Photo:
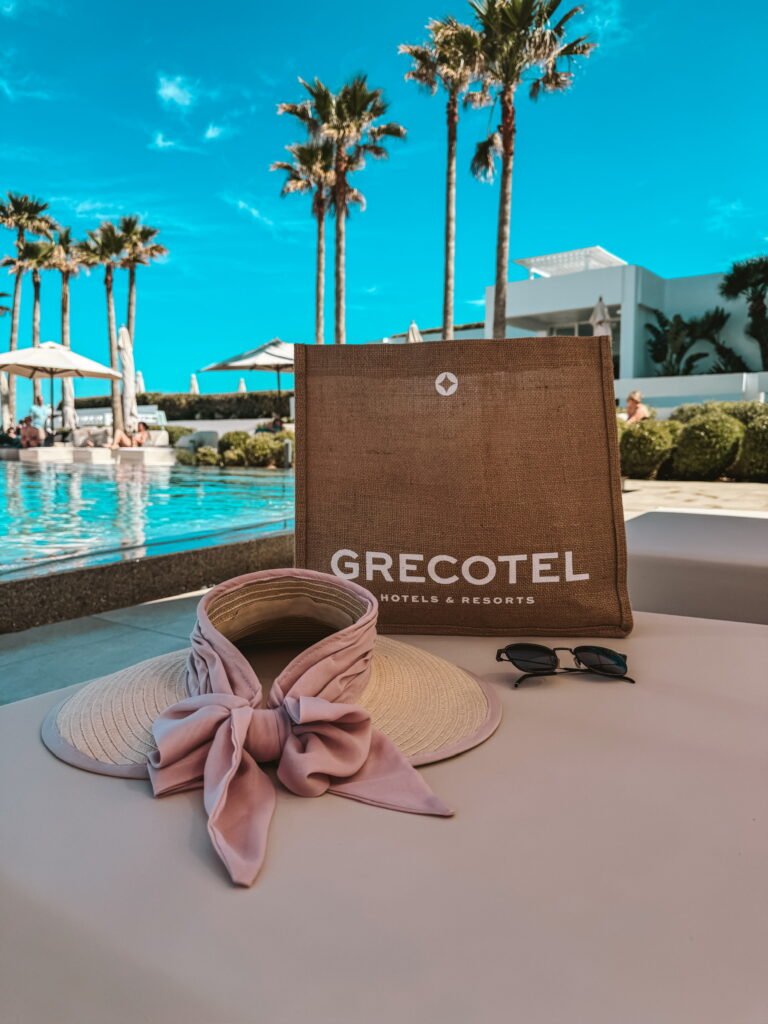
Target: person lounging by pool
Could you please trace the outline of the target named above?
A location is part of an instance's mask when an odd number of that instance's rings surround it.
[[[39,447],[43,445],[45,438],[45,432],[43,428],[36,426],[30,414],[21,421],[19,433],[20,433],[21,448],[30,448]]]
[[[149,439],[149,431],[146,422],[139,421],[136,432],[131,435],[122,430],[118,429],[115,434],[111,447],[111,449],[144,447]]]

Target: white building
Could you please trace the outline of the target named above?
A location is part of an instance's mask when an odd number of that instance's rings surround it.
[[[590,336],[594,333],[590,317],[600,297],[608,308],[611,321],[617,397],[624,399],[629,391],[639,387],[660,410],[684,402],[711,398],[761,397],[768,388],[768,372],[760,371],[760,355],[757,344],[746,335],[747,311],[746,300],[727,301],[718,293],[722,274],[710,274],[666,279],[640,266],[631,265],[599,246],[515,260],[528,271],[528,279],[507,283],[506,337],[573,335]],[[701,316],[719,305],[730,315],[721,335],[722,341],[742,358],[752,373],[706,374],[715,357],[709,345],[702,341],[690,351],[707,351],[708,357],[697,364],[695,375],[688,377],[660,377],[648,350],[648,323],[655,323],[655,309],[672,319],[677,313],[686,319]],[[485,322],[455,326],[455,339],[493,337],[493,285],[485,290]],[[421,330],[423,341],[442,341],[441,328]],[[405,333],[385,340],[395,343],[406,341]]]
[[[612,320],[615,376],[623,379],[655,376],[656,368],[648,353],[646,324],[655,322],[653,311],[658,309],[671,318],[677,313],[686,318],[702,315],[716,306],[722,306],[730,315],[722,335],[723,341],[743,358],[750,369],[759,370],[759,354],[756,344],[746,337],[746,302],[723,300],[718,291],[722,275],[711,274],[677,278],[664,278],[642,267],[629,264],[598,246],[514,261],[529,271],[529,280],[509,282],[507,294],[507,336],[546,335],[593,335],[589,317],[600,296],[608,307]],[[492,337],[493,315],[493,286],[486,289],[485,337]],[[705,371],[708,363],[702,360],[696,370]]]

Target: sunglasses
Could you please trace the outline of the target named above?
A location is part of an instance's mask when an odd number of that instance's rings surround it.
[[[632,683],[636,681],[627,675],[627,659],[625,655],[603,647],[584,645],[573,648],[550,648],[542,645],[526,643],[514,643],[497,651],[496,661],[508,661],[523,673],[514,683],[514,689],[525,679],[531,677],[557,674],[559,672],[587,672],[623,680]],[[561,666],[557,651],[566,651],[572,654],[576,666]]]

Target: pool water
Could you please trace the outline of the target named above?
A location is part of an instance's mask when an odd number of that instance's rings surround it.
[[[0,583],[70,569],[230,542],[293,528],[294,504],[294,473],[276,470],[169,467],[50,465],[33,466],[16,462],[0,462]]]

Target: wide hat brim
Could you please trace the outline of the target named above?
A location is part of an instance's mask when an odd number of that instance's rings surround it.
[[[369,711],[374,727],[389,737],[414,766],[449,758],[480,744],[494,732],[502,718],[500,702],[493,689],[462,669],[415,646],[385,637],[376,637],[370,680],[357,703]],[[147,777],[147,760],[155,748],[151,725],[165,709],[187,697],[186,676],[188,649],[153,658],[83,685],[51,710],[42,725],[42,739],[50,751],[66,763],[97,773],[122,777]]]

